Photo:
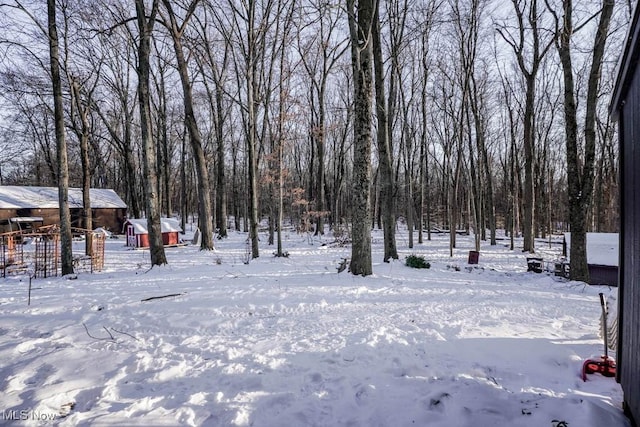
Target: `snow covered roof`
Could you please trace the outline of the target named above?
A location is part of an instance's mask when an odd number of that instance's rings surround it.
[[[588,264],[597,265],[614,266],[618,266],[619,258],[619,233],[586,233],[587,245],[587,260]],[[567,246],[567,256],[570,256],[571,233],[565,233],[564,235]]]
[[[58,195],[58,187],[14,186],[0,186],[0,209],[18,209],[41,208],[59,208]],[[96,189],[90,189],[91,208],[127,208],[127,206],[114,190],[110,189]],[[82,208],[82,189],[76,188],[69,188],[69,202],[70,208]]]
[[[161,233],[172,232],[181,232],[182,229],[178,220],[173,218],[161,218]],[[147,223],[147,219],[128,219],[125,224],[130,224],[134,226],[134,234],[148,234]]]

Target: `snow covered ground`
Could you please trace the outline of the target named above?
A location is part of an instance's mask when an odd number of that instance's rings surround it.
[[[583,359],[602,355],[603,346],[598,334],[600,311],[598,292],[604,292],[614,305],[616,290],[557,280],[550,274],[527,273],[524,254],[507,250],[505,241],[496,246],[483,245],[477,267],[466,263],[473,239],[461,235],[453,258],[448,257],[448,237],[441,234],[409,251],[406,232],[398,234],[401,261],[381,263],[382,237],[377,231],[374,235],[374,275],[363,279],[335,269],[351,248],[332,245],[330,235],[315,241],[306,235],[286,234],[285,245],[290,257],[277,259],[261,234],[261,257],[245,265],[246,234],[233,233],[229,239],[217,242],[216,252],[201,252],[194,246],[166,249],[170,265],[148,271],[148,252],[125,249],[123,240],[108,240],[106,270],[96,274],[79,274],[76,280],[59,278],[34,280],[31,306],[27,306],[28,277],[15,276],[0,280],[0,424],[35,425],[91,425],[316,426],[527,426],[612,427],[629,425],[621,412],[622,392],[614,379],[593,375],[584,383],[580,377]],[[432,261],[428,271],[405,267],[404,258],[413,252]],[[549,261],[560,253],[560,245],[537,244]],[[171,294],[178,296],[142,301]]]

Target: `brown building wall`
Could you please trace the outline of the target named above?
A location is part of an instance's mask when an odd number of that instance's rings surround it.
[[[17,212],[16,209],[0,209],[0,220],[11,218],[17,216]]]
[[[110,231],[118,234],[122,233],[122,228],[125,221],[126,213],[126,209],[122,208],[111,208],[103,209],[100,208],[92,210],[93,222],[93,228],[102,227]],[[59,209],[55,208],[40,209],[38,208],[30,209],[0,209],[0,219],[6,219],[14,217],[43,217],[43,225],[59,224]],[[82,209],[71,209],[72,227],[82,227]],[[6,230],[0,230],[1,233]]]
[[[17,216],[16,211],[15,209],[0,209],[0,220],[3,220],[11,218]],[[3,233],[11,231],[9,225],[4,225],[0,224],[0,233]]]
[[[44,225],[47,225],[59,223],[59,218],[58,209],[42,209],[31,208],[27,209],[0,209],[0,219],[6,219],[14,217],[42,217]]]
[[[119,235],[123,233],[123,226],[126,220],[126,209],[120,208],[108,208],[103,209],[92,209],[92,218],[93,228],[101,227]]]

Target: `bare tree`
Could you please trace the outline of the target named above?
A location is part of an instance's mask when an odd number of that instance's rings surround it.
[[[182,38],[185,30],[200,0],[192,0],[185,8],[185,16],[179,25],[171,0],[162,0],[168,14],[164,24],[169,30],[174,46],[178,69],[182,85],[186,127],[189,132],[189,138],[194,157],[198,182],[198,195],[199,225],[201,233],[201,250],[210,250],[214,249],[213,238],[213,230],[211,200],[211,192],[207,164],[203,147],[202,138],[196,119],[193,106],[192,87],[187,64],[182,45]]]
[[[510,237],[510,250],[514,250],[515,246],[515,234],[518,229],[519,207],[519,185],[518,185],[520,173],[516,168],[517,160],[517,138],[518,128],[517,111],[522,109],[518,107],[514,99],[513,89],[508,79],[498,66],[502,91],[500,100],[507,107],[501,111],[503,116],[502,120],[504,132],[506,159],[504,163],[504,184],[507,190],[509,204],[506,205],[507,223],[504,228]]]
[[[530,252],[535,252],[534,229],[535,196],[534,185],[535,125],[534,113],[537,75],[543,59],[553,44],[553,38],[543,41],[542,30],[540,26],[540,15],[538,7],[538,0],[512,0],[516,21],[518,25],[515,29],[515,35],[504,27],[499,27],[498,31],[506,43],[510,45],[516,57],[517,64],[526,82],[525,102],[523,119],[524,123],[523,129],[524,135],[525,173],[523,199],[524,208],[523,229],[524,244],[523,251]]]
[[[82,90],[78,81],[71,77],[72,105],[72,126],[78,137],[80,142],[82,173],[83,214],[82,227],[89,230],[93,229],[92,217],[91,200],[90,196],[91,178],[89,148],[89,140],[91,136],[91,132],[89,120],[90,108],[90,102],[83,102]],[[85,255],[92,255],[92,233],[86,233]],[[80,124],[76,123],[74,116],[78,117]]]
[[[347,67],[341,68],[342,82],[337,91],[339,104],[340,106],[333,111],[333,115],[336,125],[330,128],[330,139],[332,148],[331,152],[334,153],[332,173],[333,180],[332,203],[333,207],[332,214],[333,221],[332,228],[335,236],[342,236],[343,230],[343,217],[348,208],[344,200],[345,191],[347,176],[347,154],[350,149],[347,144],[351,128],[351,124],[353,115],[351,91],[347,89],[351,87],[351,79],[350,72]]]
[[[62,275],[73,274],[73,261],[72,244],[71,221],[68,198],[69,178],[67,148],[65,136],[64,111],[62,89],[62,82],[60,70],[58,31],[56,21],[56,7],[55,0],[47,0],[47,7],[49,44],[51,71],[51,77],[53,89],[56,143],[58,163],[58,178],[61,248],[61,261]]]
[[[372,274],[371,243],[371,208],[370,204],[372,129],[372,107],[371,103],[373,86],[372,67],[372,31],[374,23],[375,9],[374,0],[359,0],[356,8],[354,0],[347,0],[347,9],[351,42],[352,66],[354,82],[354,147],[353,180],[352,247],[352,255],[350,265],[351,274],[366,276]]]
[[[379,168],[380,191],[384,241],[384,262],[389,262],[389,259],[398,259],[395,236],[396,218],[394,202],[394,185],[392,151],[390,139],[390,126],[388,121],[387,106],[385,99],[384,68],[382,53],[382,45],[380,31],[379,2],[375,1],[372,31],[373,55],[375,78],[376,114],[378,122],[377,131],[377,141]]]
[[[158,180],[154,165],[156,157],[153,139],[150,99],[150,58],[151,48],[150,41],[158,10],[158,0],[154,0],[148,15],[145,7],[144,0],[135,0],[138,27],[139,31],[138,58],[137,72],[138,76],[138,98],[140,117],[141,134],[143,145],[143,166],[144,174],[143,183],[145,191],[145,203],[149,236],[151,266],[167,264],[162,238],[160,218],[160,207],[158,193]]]
[[[548,0],[545,0],[555,19],[558,36],[556,44],[563,70],[565,132],[569,206],[569,220],[571,228],[570,271],[572,280],[589,281],[586,247],[586,233],[588,225],[588,213],[592,198],[595,172],[596,132],[596,115],[601,76],[601,69],[612,15],[615,4],[615,0],[603,0],[599,13],[600,17],[594,39],[587,81],[586,106],[584,130],[584,149],[582,159],[579,153],[579,146],[576,92],[572,54],[572,35],[582,26],[574,27],[573,16],[573,0],[562,0],[562,20],[549,4]]]
[[[256,98],[257,94],[258,58],[258,28],[256,28],[256,0],[249,0],[247,6],[247,50],[245,55],[247,99],[246,105],[247,109],[247,118],[246,139],[248,159],[250,236],[252,251],[252,257],[256,259],[259,255],[258,238],[259,213],[258,202],[257,129],[257,115],[256,106],[257,102]]]
[[[92,174],[93,170],[90,157],[91,140],[94,136],[95,130],[91,122],[93,98],[99,79],[102,59],[94,44],[84,35],[77,19],[77,13],[82,14],[89,23],[91,18],[89,14],[83,15],[86,11],[82,9],[82,5],[63,4],[61,9],[65,32],[63,36],[64,52],[63,68],[69,85],[70,105],[69,126],[75,135],[80,147],[81,182],[82,186],[82,219],[80,226],[87,230],[92,230],[93,226],[90,191]],[[85,241],[85,255],[92,256],[93,234],[87,231]],[[77,40],[71,40],[70,34],[74,34]]]
[[[104,141],[116,151],[123,174],[121,188],[128,207],[129,214],[134,218],[140,218],[143,210],[142,193],[139,187],[140,178],[137,151],[137,145],[134,137],[136,96],[134,88],[133,70],[134,52],[135,48],[130,38],[129,30],[125,27],[119,27],[109,36],[101,36],[100,41],[102,52],[104,72],[101,74],[100,85],[93,100],[92,108],[99,116],[109,137],[103,137]],[[119,21],[124,18],[115,15],[114,19]]]
[[[432,202],[429,196],[430,179],[429,168],[429,138],[427,94],[428,90],[428,83],[430,71],[430,54],[431,34],[434,27],[436,14],[444,1],[438,0],[431,0],[420,10],[414,19],[420,23],[421,27],[418,71],[420,75],[418,79],[420,83],[420,119],[422,123],[420,138],[419,195],[420,204],[418,226],[419,226],[418,243],[423,244],[423,231],[426,226],[427,232],[427,239],[431,241],[431,210]]]
[[[460,88],[455,79],[455,66],[448,61],[441,61],[437,65],[438,77],[434,79],[434,88],[432,102],[435,107],[431,114],[432,128],[436,140],[442,145],[441,176],[441,186],[440,193],[443,210],[442,222],[449,228],[449,254],[453,257],[453,250],[456,246],[456,233],[460,211],[459,191],[461,183],[464,157],[463,140],[463,121],[462,94],[457,92]]]
[[[324,219],[327,210],[326,197],[326,136],[327,132],[326,95],[330,77],[337,63],[348,48],[347,39],[336,38],[341,17],[339,8],[329,2],[323,1],[316,1],[309,4],[310,13],[306,8],[300,9],[300,13],[306,16],[312,15],[313,21],[305,24],[305,28],[314,24],[320,27],[317,32],[310,32],[308,38],[304,39],[303,35],[309,32],[301,27],[298,32],[298,48],[303,66],[309,77],[311,89],[310,94],[311,113],[310,118],[311,129],[310,136],[315,150],[312,154],[315,165],[315,184],[312,195],[315,200],[315,210],[317,214],[315,234],[324,234]]]
[[[225,130],[232,117],[231,105],[226,87],[229,76],[229,63],[232,53],[232,38],[231,31],[222,18],[218,5],[209,2],[205,2],[204,14],[194,16],[200,26],[198,30],[200,39],[192,47],[199,52],[195,56],[209,102],[214,122],[216,147],[216,190],[215,217],[219,237],[224,238],[228,236],[227,225],[227,212],[228,196],[226,166],[226,152],[228,135]],[[220,43],[216,43],[219,38]]]
[[[259,257],[259,241],[258,232],[259,222],[258,173],[259,140],[258,129],[258,116],[260,89],[260,59],[264,53],[265,33],[269,28],[268,15],[274,3],[268,2],[265,6],[266,10],[259,10],[260,3],[256,0],[250,0],[241,3],[239,8],[233,0],[229,0],[229,5],[231,9],[231,19],[233,23],[234,33],[240,52],[234,52],[234,59],[238,88],[244,89],[244,101],[239,94],[237,102],[241,110],[246,148],[246,152],[248,187],[248,215],[244,215],[248,220],[252,259]]]
[[[155,128],[156,136],[155,135],[157,155],[156,168],[158,176],[158,190],[162,213],[167,217],[172,216],[171,192],[170,188],[171,172],[171,159],[170,155],[171,149],[170,126],[169,108],[170,98],[170,88],[168,87],[167,76],[169,74],[170,60],[163,55],[163,49],[159,47],[159,43],[154,39],[151,40],[154,44],[156,60],[156,70],[151,76],[153,80],[156,93],[156,97],[152,97],[152,106],[156,113],[155,116],[156,124]]]
[[[291,66],[287,58],[288,51],[287,46],[291,41],[292,19],[297,2],[291,1],[288,6],[283,2],[278,2],[279,16],[284,16],[283,23],[282,34],[279,46],[277,50],[278,80],[278,110],[276,119],[275,130],[270,131],[273,144],[272,150],[275,162],[274,168],[276,175],[276,180],[277,194],[275,198],[275,223],[277,238],[277,247],[275,255],[281,258],[287,254],[283,251],[282,231],[284,212],[284,153],[286,134],[285,127],[287,112],[287,104],[291,102],[290,95]],[[280,34],[280,29],[275,32]],[[288,7],[285,14],[285,6]]]

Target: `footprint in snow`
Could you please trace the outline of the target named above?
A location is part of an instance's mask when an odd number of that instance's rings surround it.
[[[39,386],[45,383],[48,378],[53,375],[56,371],[55,367],[52,365],[46,363],[39,366],[36,371],[29,377],[24,380],[24,384],[28,386]]]
[[[370,394],[373,389],[374,388],[370,385],[364,385],[359,387],[355,394],[356,402],[359,405],[364,405],[369,400]]]
[[[448,393],[444,392],[440,393],[439,393],[434,396],[430,398],[429,405],[429,409],[431,410],[440,411],[440,412],[444,411],[444,401],[450,398],[452,396]]]

